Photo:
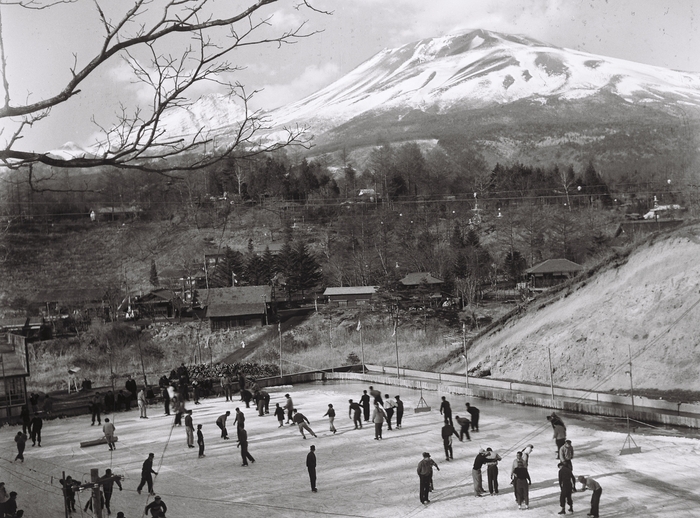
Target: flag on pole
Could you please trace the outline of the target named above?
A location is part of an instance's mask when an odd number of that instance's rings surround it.
[[[362,328],[361,320],[358,319],[357,330],[358,331],[360,331]]]

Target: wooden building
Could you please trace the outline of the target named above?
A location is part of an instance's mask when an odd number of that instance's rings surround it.
[[[575,276],[584,269],[582,266],[569,260],[560,258],[561,259],[549,259],[525,271],[528,276],[531,288],[536,289],[547,288],[561,283]]]
[[[26,337],[13,333],[6,333],[7,339],[0,341],[0,423],[20,415],[22,406],[27,403],[26,379],[29,375],[29,368],[27,344]]]
[[[214,331],[242,327],[262,326],[269,324],[269,313],[274,302],[272,287],[265,285],[260,286],[241,286],[198,290],[198,298],[200,306],[206,310],[205,314],[210,322],[210,329]]]
[[[416,288],[422,285],[426,285],[430,287],[437,288],[444,283],[444,281],[432,276],[429,272],[415,272],[407,275],[398,281],[403,287],[410,288]]]
[[[378,289],[378,286],[350,286],[346,287],[329,287],[324,291],[323,296],[327,298],[329,305],[342,307],[351,306],[362,306],[371,302]]]

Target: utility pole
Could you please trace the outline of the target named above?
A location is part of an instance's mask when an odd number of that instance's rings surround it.
[[[468,368],[468,355],[466,341],[466,323],[463,322],[463,345],[465,361],[465,378],[466,388],[469,389]]]
[[[630,391],[631,399],[632,411],[634,411],[634,402],[633,381],[632,368],[632,364],[631,345],[628,344],[629,362],[629,369],[628,373],[630,378]]]
[[[400,379],[400,366],[399,362],[398,339],[398,326],[399,308],[398,303],[394,307],[396,312],[394,319],[394,330],[395,346],[396,358],[397,378]]]
[[[283,374],[282,367],[282,339],[281,326],[281,322],[278,322],[279,347],[279,363],[280,377],[282,378]]]
[[[551,359],[551,349],[549,346],[548,349],[549,371],[551,395],[553,401],[554,399],[553,375]]]

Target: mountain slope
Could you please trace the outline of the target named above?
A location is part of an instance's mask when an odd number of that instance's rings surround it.
[[[555,385],[598,390],[629,389],[630,381],[626,373],[630,349],[633,357],[633,383],[639,388],[700,390],[700,336],[697,332],[697,323],[700,318],[700,265],[696,259],[700,250],[700,226],[695,225],[649,241],[633,252],[624,264],[612,267],[573,287],[571,291],[556,301],[542,308],[532,307],[521,317],[477,340],[470,350],[470,366],[479,362],[490,367],[492,376],[497,377],[549,383],[548,354],[550,349]],[[460,365],[457,361],[452,368],[459,370]]]

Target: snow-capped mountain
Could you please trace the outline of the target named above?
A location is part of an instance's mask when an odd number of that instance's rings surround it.
[[[275,122],[280,125],[306,121],[316,130],[326,130],[368,112],[392,110],[417,110],[434,113],[444,113],[451,110],[475,109],[527,100],[542,104],[554,99],[561,101],[585,99],[604,92],[634,104],[660,104],[672,102],[680,106],[700,108],[700,74],[683,72],[551,46],[533,39],[479,30],[454,35],[422,40],[393,49],[385,49],[337,81],[308,97],[271,113]]]

